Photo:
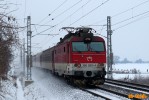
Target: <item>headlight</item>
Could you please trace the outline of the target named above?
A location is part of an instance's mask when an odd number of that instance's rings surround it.
[[[98,63],[97,66],[97,68],[102,67],[104,67],[104,63]]]
[[[76,67],[80,68],[81,66],[81,64],[76,63],[75,62],[74,67]]]

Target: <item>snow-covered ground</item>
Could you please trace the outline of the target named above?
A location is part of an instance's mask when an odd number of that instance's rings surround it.
[[[128,63],[124,64],[115,64],[111,67],[113,67],[113,70],[125,71],[123,70],[127,71],[126,70],[130,71],[134,69],[135,69],[140,72],[144,74],[148,73],[149,74],[149,63]],[[148,69],[148,72],[147,71]]]
[[[42,70],[44,69],[36,68],[32,68],[32,78],[34,82],[26,87],[23,88],[22,84],[21,86],[21,82],[22,78],[21,77],[19,77],[23,75],[18,75],[18,71],[22,71],[20,69],[16,69],[15,73],[18,77],[16,81],[17,85],[17,87],[14,86],[14,84],[13,80],[7,81],[2,83],[3,89],[2,87],[3,91],[1,92],[0,93],[0,100],[95,100],[102,99],[98,97],[96,97],[88,93],[84,92],[83,91],[73,87],[67,84],[64,80],[65,79],[55,76],[54,76],[48,71]]]
[[[23,71],[22,70],[21,68],[17,68],[15,72],[15,73],[18,77],[16,81],[17,83],[17,88],[14,86],[12,81],[9,81],[3,82],[2,87],[3,85],[3,93],[0,89],[0,100],[102,100],[101,98],[97,97],[85,92],[67,84],[64,79],[53,75],[48,71],[38,68],[34,68],[33,66],[32,71],[32,78],[34,82],[26,87],[23,88],[21,84],[21,74],[20,76],[17,72]],[[140,75],[145,77],[149,77],[149,72],[147,72],[147,69],[149,69],[149,64],[117,64],[113,66],[113,69],[118,70],[130,70],[135,68],[141,72],[141,74],[113,74],[114,79],[119,79],[127,77],[132,78],[133,78],[137,75]],[[100,94],[104,94],[106,92],[98,91]],[[114,97],[112,98],[116,98],[118,97]],[[113,95],[108,95],[111,96]]]
[[[24,97],[24,93],[20,79],[21,74],[19,73],[22,71],[21,68],[17,68],[15,69],[16,70],[12,69],[8,76],[8,80],[3,80],[2,83],[0,90],[0,100],[26,100]],[[12,75],[18,77],[16,79],[12,77]],[[17,85],[15,85],[16,82]]]
[[[113,76],[114,79],[121,79],[126,78],[133,79],[137,77],[143,77],[144,78],[149,77],[149,63],[140,64],[130,63],[128,64],[117,64],[113,65],[113,70],[116,71],[128,71],[131,73],[125,74],[120,74],[114,73]],[[138,73],[139,74],[132,74],[131,71],[134,70],[135,68],[136,70]]]
[[[67,84],[62,78],[54,76],[49,72],[46,71],[38,68],[33,68],[33,77],[32,77],[34,81],[34,83],[26,87],[24,93],[25,91],[25,96],[26,100],[98,100],[99,98],[87,93],[77,89]]]
[[[10,81],[3,81],[2,84],[2,88],[0,90],[0,100],[16,100],[16,94],[17,96],[16,91],[16,89]]]

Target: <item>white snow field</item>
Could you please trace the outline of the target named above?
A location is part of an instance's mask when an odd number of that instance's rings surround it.
[[[113,70],[116,70],[114,69],[119,70],[130,70],[128,71],[135,69],[138,71],[141,71],[139,72],[146,74],[144,73],[148,74],[147,73],[149,74],[149,63],[127,63],[125,64],[114,64],[113,66]],[[148,73],[147,71],[148,69]]]
[[[136,77],[145,77],[143,78],[149,77],[149,63],[139,64],[131,63],[127,63],[129,64],[117,64],[113,65],[113,70],[116,71],[129,71],[130,73],[122,74],[118,74],[114,73],[113,76],[114,79],[124,79],[122,78],[134,79]],[[140,74],[135,74],[131,73],[132,71],[133,70],[135,69],[136,69],[136,71]]]

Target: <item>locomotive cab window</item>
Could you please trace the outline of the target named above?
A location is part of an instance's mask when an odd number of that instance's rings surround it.
[[[80,51],[78,52],[84,51],[88,51],[87,46],[84,42],[72,42],[72,50],[75,51]]]
[[[90,51],[95,52],[101,52],[105,51],[104,47],[104,43],[102,42],[91,42],[87,44],[83,42],[72,42],[72,51],[77,52],[77,51],[80,52]]]
[[[91,42],[89,46],[89,51],[97,51],[98,52],[99,51],[100,52],[104,51],[104,46],[103,42]]]

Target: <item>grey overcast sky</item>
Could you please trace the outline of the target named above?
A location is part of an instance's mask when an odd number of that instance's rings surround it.
[[[106,20],[107,16],[111,16],[112,29],[113,31],[112,38],[112,42],[114,55],[120,56],[123,60],[123,58],[128,58],[128,60],[132,60],[134,61],[140,58],[144,60],[149,61],[149,43],[149,6],[149,0],[7,0],[7,2],[16,3],[19,5],[11,5],[9,9],[6,11],[10,11],[14,9],[18,9],[10,14],[14,15],[17,19],[17,22],[18,20],[20,26],[25,26],[26,24],[26,20],[24,20],[27,16],[31,16],[31,18],[32,24],[48,25],[50,26],[46,26],[32,25],[32,27],[33,35],[34,35],[48,29],[48,30],[40,34],[59,34],[57,35],[37,35],[32,38],[32,40],[34,47],[37,47],[32,49],[34,54],[35,53],[36,53],[46,49],[53,46],[54,45],[58,42],[59,42],[59,38],[64,36],[67,32],[58,30],[62,27],[71,26],[76,27],[85,26],[89,26],[93,28],[97,31],[97,34],[102,34],[100,35],[106,36],[106,26],[102,26],[106,24]],[[26,37],[26,32],[25,31],[19,33],[21,38]],[[34,44],[35,43],[40,43],[38,44]],[[55,27],[50,27],[53,26]]]

